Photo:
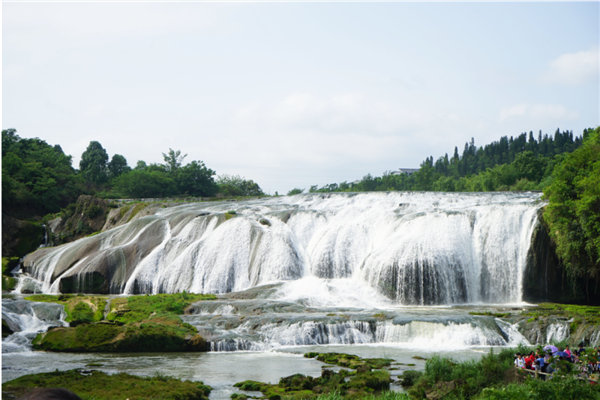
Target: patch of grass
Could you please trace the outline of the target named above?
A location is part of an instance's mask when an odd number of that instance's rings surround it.
[[[107,298],[103,296],[85,295],[62,294],[58,295],[38,294],[25,297],[26,300],[40,302],[51,302],[63,305],[67,315],[65,319],[72,327],[78,324],[101,321],[103,318],[105,305],[106,307]]]
[[[75,370],[69,370],[23,376],[14,380],[2,384],[3,397],[9,395],[20,397],[29,390],[39,387],[65,387],[77,394],[84,400],[120,400],[124,399],[135,400],[149,399],[180,400],[208,400],[211,388],[201,382],[183,381],[174,378],[164,377],[155,377],[143,378],[122,373],[111,375],[98,371],[93,371],[89,374],[83,375]]]
[[[489,312],[491,311],[481,312],[473,311],[468,313],[471,315],[480,316],[489,316],[497,318],[506,318],[511,316],[511,313],[507,312],[503,313],[497,312]]]
[[[600,306],[579,305],[552,303],[541,303],[536,307],[524,312],[523,315],[529,316],[535,318],[550,316],[569,318],[574,318],[581,323],[595,324],[596,325],[600,324]]]
[[[324,353],[310,352],[303,355],[307,358],[315,358],[320,361],[325,363],[353,369],[357,369],[361,368],[365,370],[368,369],[379,369],[389,367],[393,361],[392,359],[378,358],[361,358],[355,355],[342,353]]]
[[[216,299],[216,295],[204,294],[195,294],[183,292],[184,293],[169,294],[147,295],[133,296],[122,298],[116,298],[111,301],[111,310],[107,317],[108,320],[124,323],[130,323],[143,321],[153,316],[174,317],[178,319],[178,315],[184,314],[185,309],[194,302],[204,300],[212,300]]]
[[[131,221],[139,212],[148,206],[148,204],[143,202],[138,202],[140,203],[136,203],[132,210],[127,222]]]

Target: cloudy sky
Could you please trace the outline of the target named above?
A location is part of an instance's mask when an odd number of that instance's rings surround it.
[[[599,75],[599,3],[411,3],[161,2],[2,2],[2,128],[16,128],[21,137],[39,137],[51,144],[60,144],[78,169],[80,156],[91,140],[98,140],[110,154],[123,154],[132,167],[139,160],[162,162],[161,153],[173,148],[188,154],[186,161],[202,160],[219,174],[236,174],[257,181],[267,193],[285,193],[292,188],[355,180],[369,173],[376,175],[402,167],[417,167],[427,155],[436,158],[474,138],[476,145],[530,131],[552,134],[558,128],[580,134],[584,128],[600,126]]]

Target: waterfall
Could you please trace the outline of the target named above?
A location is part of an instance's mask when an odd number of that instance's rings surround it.
[[[519,303],[522,298],[522,279],[533,230],[537,221],[537,211],[543,205],[537,193],[460,193],[392,192],[355,194],[312,194],[235,202],[210,202],[186,204],[162,209],[154,215],[141,218],[111,230],[58,247],[41,249],[25,257],[24,266],[30,280],[36,280],[41,292],[154,293],[187,291],[218,293],[234,292],[273,282],[307,282],[319,282],[312,287],[332,287],[331,281],[358,289],[355,293],[375,293],[362,300],[378,299],[396,304]],[[326,292],[314,293],[314,298],[326,296]]]

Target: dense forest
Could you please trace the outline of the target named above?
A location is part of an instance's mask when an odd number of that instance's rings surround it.
[[[184,196],[205,197],[228,196],[257,196],[265,195],[257,183],[238,176],[224,176],[215,177],[216,173],[199,160],[183,164],[187,155],[172,149],[163,154],[164,164],[148,164],[141,160],[132,169],[123,155],[115,154],[110,158],[107,152],[99,142],[93,140],[82,154],[78,170],[73,168],[71,156],[65,155],[59,145],[53,146],[38,138],[28,139],[19,137],[14,129],[2,130],[2,197],[3,215],[25,219],[40,217],[49,213],[57,212],[75,201],[79,195],[86,194],[106,198],[155,198]]]

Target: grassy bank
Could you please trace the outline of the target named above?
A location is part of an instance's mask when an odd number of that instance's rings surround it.
[[[34,348],[40,350],[74,352],[131,352],[154,351],[206,351],[208,345],[193,326],[183,322],[179,316],[185,312],[186,308],[195,301],[216,299],[214,295],[191,294],[185,293],[121,297],[110,299],[104,296],[74,295],[35,295],[27,297],[26,300],[53,302],[64,305],[70,327],[57,327],[38,335],[33,341]]]
[[[153,399],[170,400],[208,400],[211,388],[200,382],[183,381],[163,376],[147,377],[138,377],[122,373],[113,375],[109,375],[98,371],[90,371],[82,372],[75,370],[71,370],[22,376],[16,379],[2,384],[2,397],[6,399],[17,398],[34,388],[66,388],[78,395],[84,400],[149,400]]]
[[[523,399],[541,400],[578,399],[600,399],[600,386],[589,384],[587,380],[577,379],[575,368],[571,373],[555,373],[550,380],[537,379],[524,372],[514,368],[514,355],[516,351],[526,353],[533,349],[523,347],[518,349],[504,349],[497,354],[492,351],[477,361],[470,361],[457,363],[450,359],[438,357],[434,357],[426,361],[425,371],[408,371],[404,373],[402,383],[406,388],[411,399],[475,399],[479,400],[488,399],[518,400]]]

